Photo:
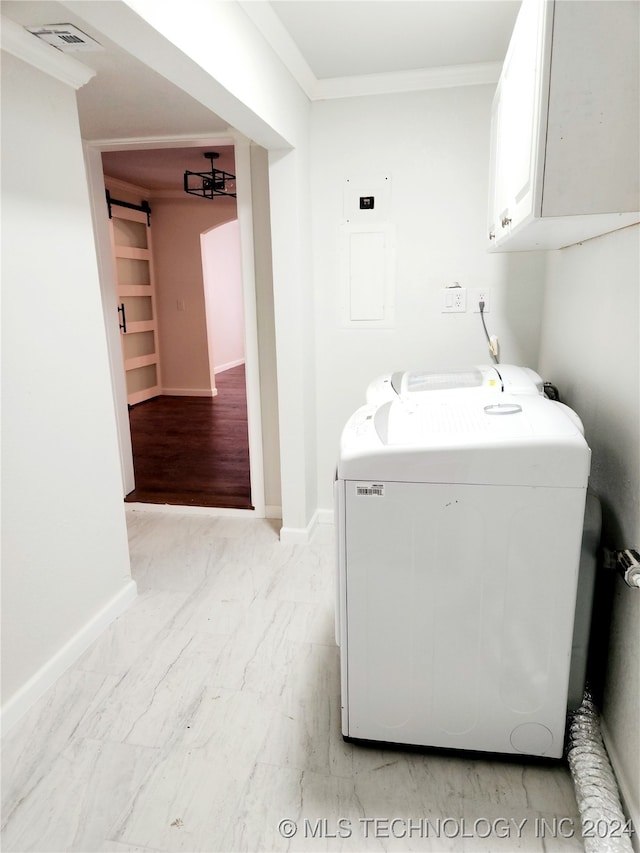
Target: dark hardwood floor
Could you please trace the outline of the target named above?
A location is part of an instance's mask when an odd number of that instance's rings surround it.
[[[129,411],[136,487],[126,498],[127,502],[160,503],[164,504],[252,509],[251,499],[245,379],[244,365],[216,374],[218,395],[214,398],[161,396],[132,407]]]

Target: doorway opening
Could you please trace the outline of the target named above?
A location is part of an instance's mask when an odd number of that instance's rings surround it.
[[[240,228],[235,198],[203,199],[185,194],[181,185],[185,169],[201,170],[202,147],[122,149],[102,153],[102,168],[109,193],[140,204],[140,196],[150,203],[153,240],[153,271],[158,309],[159,393],[127,407],[135,482],[124,499],[128,502],[153,503],[252,510],[256,508],[252,495],[252,481],[248,399],[254,366],[245,364],[244,350],[245,322],[242,297],[248,283],[242,278]],[[234,254],[236,299],[232,311],[240,312],[235,336],[236,354],[229,357],[224,333],[230,325],[219,319],[230,312],[224,287],[230,271],[222,264],[216,264],[214,233],[221,227],[226,237],[217,247],[228,256]],[[234,145],[219,147],[226,157],[225,170],[235,173]],[[228,233],[235,228],[235,249]],[[126,372],[128,355],[124,347],[123,358]],[[114,272],[117,284],[117,264],[114,258]]]

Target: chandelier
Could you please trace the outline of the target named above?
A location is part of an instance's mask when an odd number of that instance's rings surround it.
[[[236,180],[233,174],[214,168],[213,163],[220,156],[218,152],[205,152],[204,157],[210,160],[211,168],[209,172],[197,172],[186,170],[184,174],[184,192],[213,200],[217,196],[226,196],[236,198]]]

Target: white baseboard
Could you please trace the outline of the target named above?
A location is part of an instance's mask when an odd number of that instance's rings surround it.
[[[335,522],[334,515],[334,511],[331,507],[331,509],[318,509],[317,512],[318,519],[318,523],[322,525],[333,525]]]
[[[311,519],[305,528],[282,527],[280,531],[280,541],[284,544],[307,544],[310,540],[317,527],[319,522],[317,509]]]
[[[213,397],[217,396],[217,389],[206,388],[202,389],[178,388],[162,388],[162,394],[168,396],[179,396],[202,397]]]
[[[630,783],[623,769],[617,748],[605,725],[604,721],[601,716],[600,721],[601,733],[619,789],[621,802],[625,815],[630,821],[636,832],[631,836],[631,841],[634,851],[640,853],[640,803],[634,797]]]
[[[245,364],[245,357],[240,359],[236,360],[214,367],[214,374],[220,373],[237,366]]]
[[[0,724],[3,735],[7,733],[58,678],[71,667],[112,621],[124,612],[135,599],[137,594],[137,588],[134,580],[128,580],[122,589],[47,661],[2,707],[0,714]]]
[[[144,503],[130,502],[125,505],[125,512],[132,512],[160,513],[173,514],[217,517],[258,518],[262,517],[253,509],[245,509],[199,506],[177,505]]]

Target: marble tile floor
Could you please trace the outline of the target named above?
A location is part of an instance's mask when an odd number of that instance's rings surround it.
[[[115,853],[166,851],[455,851],[462,853],[583,850],[573,789],[567,767],[363,747],[345,743],[340,734],[338,652],[334,639],[334,554],[331,528],[321,528],[311,545],[281,545],[274,521],[128,511],[130,553],[139,597],[3,740],[2,845],[3,851],[111,851]]]

